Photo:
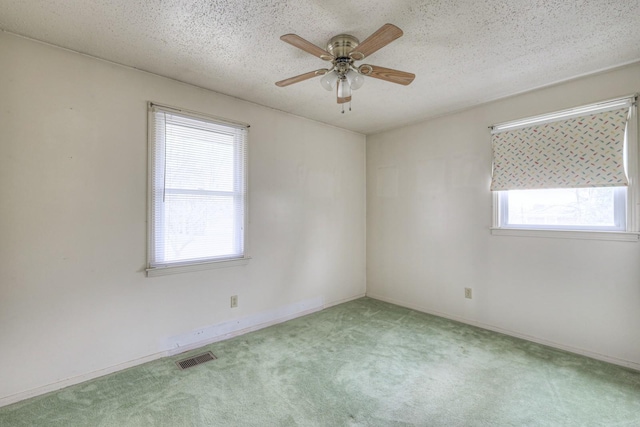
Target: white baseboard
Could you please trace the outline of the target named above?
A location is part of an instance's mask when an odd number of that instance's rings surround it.
[[[210,344],[261,329],[321,310],[325,307],[322,297],[298,302],[272,310],[241,318],[232,320],[214,325],[207,326],[181,335],[170,337],[166,340],[163,346],[166,354],[170,356],[192,350]]]
[[[351,301],[365,297],[367,295],[364,293],[363,293],[350,297],[349,297],[327,303],[325,303],[324,307],[325,309]]]
[[[20,392],[0,398],[0,408],[20,401],[48,393],[103,376],[139,365],[155,360],[159,359],[166,356],[165,352],[156,353],[140,358],[114,365],[109,367],[72,377],[32,389]]]
[[[182,335],[171,337],[166,341],[166,355],[171,356],[241,335],[313,313],[333,306],[364,297],[364,293],[358,295],[330,302],[325,304],[322,297],[302,301],[270,311],[198,329]]]
[[[0,408],[23,400],[51,392],[152,361],[162,358],[198,348],[209,344],[227,339],[313,313],[332,306],[363,297],[364,293],[356,296],[325,304],[322,297],[302,301],[272,310],[206,327],[200,328],[191,332],[169,338],[162,343],[161,351],[136,359],[62,380],[53,383],[0,398]]]
[[[383,296],[370,293],[367,293],[367,297],[412,309],[421,312],[441,317],[507,335],[522,339],[569,352],[617,365],[640,371],[640,363],[630,361],[562,344],[510,330],[505,329],[481,322],[479,322],[453,315],[451,315],[418,305],[397,300]]]

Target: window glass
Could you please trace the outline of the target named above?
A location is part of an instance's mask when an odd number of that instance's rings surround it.
[[[625,229],[625,203],[626,187],[602,187],[596,188],[537,189],[533,190],[513,190],[500,192],[501,227],[521,228],[572,229],[597,230],[596,229],[618,231]]]

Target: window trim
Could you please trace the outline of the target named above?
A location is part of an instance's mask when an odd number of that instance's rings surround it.
[[[630,108],[630,117],[628,121],[626,136],[626,154],[628,183],[626,195],[626,231],[593,230],[547,229],[534,227],[528,228],[501,227],[500,220],[501,208],[499,191],[492,191],[492,225],[490,229],[491,235],[502,236],[536,237],[619,241],[636,242],[640,241],[640,186],[638,182],[640,178],[639,161],[638,157],[640,153],[638,131],[640,118],[637,112],[638,93],[625,98],[634,98]],[[493,131],[498,127],[509,127],[510,123],[516,123],[528,120],[528,118],[489,127]],[[540,117],[551,116],[558,113],[551,113]],[[617,98],[616,101],[624,98]]]
[[[246,162],[244,170],[245,188],[244,207],[243,242],[243,256],[215,259],[193,260],[162,265],[151,266],[152,255],[154,248],[155,230],[152,216],[153,210],[153,191],[155,155],[155,142],[152,137],[155,123],[153,117],[153,107],[188,116],[192,118],[212,122],[223,125],[227,124],[234,127],[241,127],[250,128],[249,124],[221,118],[214,116],[149,101],[147,105],[147,124],[148,164],[147,171],[148,175],[147,186],[147,258],[145,271],[147,277],[152,277],[212,269],[246,265],[251,258],[249,254],[249,171],[249,155],[248,144],[245,145],[245,152]],[[237,162],[239,156],[234,156]]]
[[[490,229],[491,235],[498,236],[525,237],[548,238],[578,239],[585,240],[602,240],[613,241],[636,242],[640,241],[640,233],[634,232],[597,231],[569,230],[523,229],[498,228],[491,227]]]
[[[231,267],[247,265],[251,259],[251,257],[245,255],[245,258],[236,258],[223,260],[202,262],[179,265],[174,265],[159,267],[147,268],[146,271],[147,277],[153,277],[177,274],[181,273],[214,269],[219,268]]]

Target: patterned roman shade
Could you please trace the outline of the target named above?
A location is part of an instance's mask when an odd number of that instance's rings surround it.
[[[624,137],[629,107],[609,111],[599,112],[582,116],[497,132],[492,135],[493,158],[494,163],[491,191],[524,189],[563,188],[621,186],[628,185],[624,164]]]

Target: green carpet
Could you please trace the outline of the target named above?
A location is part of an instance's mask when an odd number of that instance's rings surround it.
[[[152,362],[0,409],[0,426],[383,426],[640,426],[640,372],[634,371],[367,298],[363,298],[275,326],[193,351],[188,356],[210,349],[219,359],[181,372],[173,362],[186,356],[181,355]]]

